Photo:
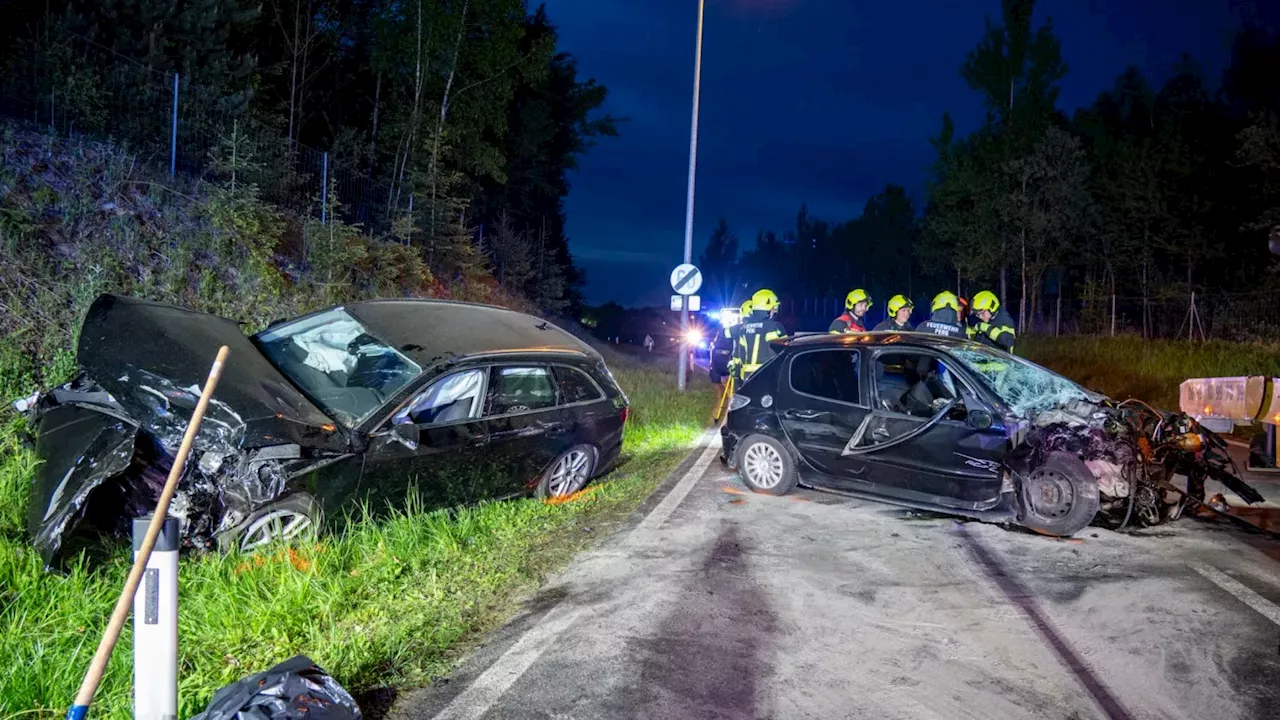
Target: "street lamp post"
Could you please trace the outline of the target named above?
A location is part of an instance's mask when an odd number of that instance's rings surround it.
[[[705,0],[699,0],[696,44],[689,160],[683,262],[691,264],[696,167],[702,48]],[[677,381],[679,391],[686,390],[689,358],[688,338],[689,320],[689,300],[687,295],[682,295],[681,306],[681,337]]]

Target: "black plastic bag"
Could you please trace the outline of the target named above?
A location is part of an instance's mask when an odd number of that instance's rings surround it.
[[[190,720],[361,720],[361,713],[352,696],[308,657],[298,655],[266,671],[244,678],[217,691],[205,711],[195,716]]]

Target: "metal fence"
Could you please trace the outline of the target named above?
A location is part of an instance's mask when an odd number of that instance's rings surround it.
[[[412,208],[412,194],[394,199],[389,184],[378,180],[368,164],[291,140],[286,129],[269,124],[248,111],[248,98],[214,94],[176,73],[163,72],[77,35],[65,35],[19,55],[9,68],[0,68],[0,115],[24,126],[66,137],[86,137],[117,142],[156,174],[228,181],[234,172],[237,182],[256,184],[263,198],[295,212],[324,219],[334,206],[344,220],[362,224],[372,232],[388,229],[393,210]]]
[[[1170,295],[1146,298],[1107,295],[1089,299],[1047,297],[1020,331],[1024,334],[1053,335],[1137,335],[1141,337],[1198,341],[1217,340],[1244,342],[1280,342],[1280,292],[1265,292]],[[842,296],[782,297],[779,315],[788,327],[803,331],[823,330],[844,309]],[[916,324],[927,318],[929,297],[914,298],[917,307],[912,319]],[[883,320],[886,313],[883,302],[877,302],[868,313],[868,328]],[[1017,320],[1019,307],[1016,298],[1006,304],[1006,310]]]

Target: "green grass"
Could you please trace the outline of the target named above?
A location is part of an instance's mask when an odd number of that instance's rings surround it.
[[[353,692],[384,686],[416,686],[448,671],[471,639],[499,624],[544,577],[623,520],[677,464],[707,422],[716,393],[704,377],[695,375],[691,393],[677,394],[669,368],[610,354],[610,365],[633,404],[621,467],[579,500],[557,505],[528,500],[487,503],[452,513],[409,510],[388,520],[354,522],[342,533],[252,556],[204,554],[183,558],[180,575],[180,716],[189,717],[203,708],[216,688],[302,652],[310,656]],[[23,537],[26,494],[35,461],[15,443],[16,420],[0,429],[0,655],[0,719],[59,717],[70,704],[128,568],[128,549],[120,549],[106,565],[91,566],[80,557],[65,576],[47,574]],[[94,717],[131,717],[131,638],[127,625],[91,712]]]
[[[1131,336],[1113,337],[1028,337],[1019,339],[1017,354],[1069,377],[1089,388],[1119,399],[1137,397],[1167,410],[1178,410],[1180,383],[1187,378],[1249,375],[1280,376],[1280,348],[1272,345],[1221,342],[1191,343],[1185,341],[1147,340]]]

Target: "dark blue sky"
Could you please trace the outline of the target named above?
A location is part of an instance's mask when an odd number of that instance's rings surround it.
[[[967,53],[981,40],[987,15],[999,23],[1000,0],[706,0],[694,238],[694,261],[720,215],[727,217],[743,248],[752,247],[759,228],[790,229],[802,201],[819,217],[835,223],[856,217],[867,199],[889,182],[904,185],[920,200],[934,155],[928,140],[937,133],[943,112],[950,112],[965,133],[983,121],[981,99],[958,74]],[[578,57],[580,75],[595,78],[610,89],[606,111],[622,119],[619,138],[604,138],[581,160],[566,207],[572,253],[588,274],[587,298],[591,303],[666,304],[668,274],[682,255],[697,0],[545,0],[564,49]],[[1036,9],[1036,26],[1051,16],[1068,68],[1059,105],[1068,110],[1091,103],[1129,63],[1139,66],[1158,86],[1184,51],[1192,54],[1215,86],[1227,61],[1234,28],[1252,3],[1226,0],[1041,0]]]

